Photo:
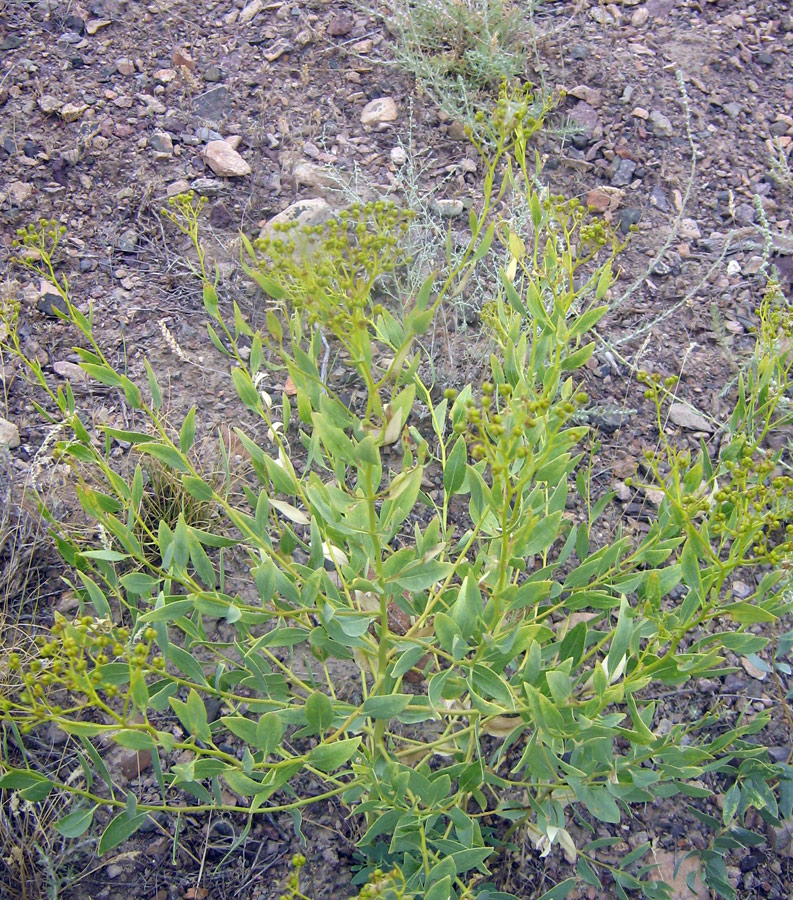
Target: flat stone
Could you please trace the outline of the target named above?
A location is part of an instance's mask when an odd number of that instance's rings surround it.
[[[7,187],[7,191],[8,195],[16,205],[21,205],[30,198],[34,190],[32,185],[19,181],[13,181]]]
[[[632,226],[638,224],[642,216],[642,211],[639,209],[629,207],[621,211],[619,218],[619,229],[624,234],[628,234]]]
[[[702,415],[686,404],[678,402],[670,404],[669,411],[669,418],[672,423],[678,426],[689,430],[706,432],[710,433],[714,430],[713,425]]]
[[[595,109],[602,104],[602,95],[600,90],[586,85],[579,85],[567,91],[568,95],[585,102]]]
[[[590,104],[585,101],[579,101],[569,113],[570,122],[588,137],[593,138],[597,138],[601,136],[602,132],[602,127],[598,113]]]
[[[223,191],[223,183],[217,179],[209,177],[200,177],[190,182],[190,188],[202,196],[215,196]]]
[[[219,85],[199,95],[194,99],[193,108],[196,114],[203,118],[216,121],[222,118],[225,114],[229,105],[229,90],[223,85]]]
[[[600,187],[591,190],[587,193],[586,200],[587,207],[597,212],[615,211],[619,206],[624,196],[624,191],[618,188],[612,187]]]
[[[4,418],[0,417],[0,446],[12,449],[16,448],[20,446],[20,439],[19,432],[16,425]]]
[[[442,198],[437,200],[433,203],[433,207],[440,216],[447,218],[453,218],[462,215],[465,210],[464,204],[461,200],[457,199]]]
[[[174,66],[187,68],[191,72],[195,70],[196,66],[196,62],[186,49],[182,48],[178,48],[173,51],[172,59]]]
[[[739,103],[735,101],[724,104],[722,108],[728,115],[730,119],[735,120],[742,111],[744,107]]]
[[[364,108],[361,113],[361,121],[364,126],[373,126],[394,121],[398,118],[398,113],[395,101],[389,97],[383,97],[371,100]]]
[[[204,80],[210,83],[216,83],[223,80],[223,71],[217,66],[212,65],[207,68],[204,74]]]
[[[131,228],[123,232],[119,238],[117,244],[117,249],[122,252],[127,253],[135,252],[138,241],[138,235],[135,229]]]
[[[335,15],[328,28],[327,33],[331,36],[338,37],[347,35],[352,29],[354,25],[354,19],[350,13],[346,11],[341,11]]]
[[[70,381],[87,381],[87,373],[77,364],[64,360],[60,360],[53,363],[53,371],[59,376]]]
[[[169,184],[166,188],[166,195],[169,197],[188,192],[190,188],[190,183],[184,179],[180,179]]]
[[[390,158],[392,163],[397,166],[401,166],[405,164],[407,160],[407,151],[401,146],[395,146],[390,152]]]

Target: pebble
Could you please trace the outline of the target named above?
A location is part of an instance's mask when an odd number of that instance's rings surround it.
[[[329,35],[335,37],[339,37],[347,35],[352,29],[354,25],[354,20],[351,14],[345,11],[341,11],[335,15],[327,30]]]
[[[623,159],[621,157],[614,167],[611,180],[613,186],[625,186],[630,184],[633,178],[637,166],[636,162],[630,159]]]
[[[87,374],[79,365],[65,360],[60,360],[53,363],[53,371],[59,376],[70,381],[78,382],[87,380]]]
[[[170,156],[173,154],[173,143],[172,139],[168,133],[159,130],[152,133],[148,139],[148,145],[155,153],[164,154]]]
[[[250,165],[226,142],[222,140],[214,140],[207,144],[202,154],[204,159],[215,174],[225,177],[239,177],[249,175],[252,171]]]
[[[602,127],[598,113],[591,105],[584,101],[579,101],[569,113],[570,122],[588,137],[598,139],[602,134]]]
[[[610,187],[600,187],[591,190],[587,193],[586,200],[587,207],[597,212],[602,213],[608,210],[613,211],[617,209],[624,197],[624,192],[618,188]]]
[[[602,100],[602,95],[600,90],[586,85],[579,85],[567,91],[568,95],[576,98],[585,102],[594,108],[600,107]]]
[[[732,120],[737,119],[738,115],[742,112],[743,108],[741,104],[737,102],[730,102],[723,105],[723,109]]]
[[[214,178],[208,177],[199,177],[191,182],[189,187],[202,196],[214,196],[222,192],[224,186],[222,182]]]
[[[169,184],[166,188],[166,196],[171,197],[189,191],[191,185],[186,180],[180,179]]]
[[[252,0],[240,12],[238,20],[240,24],[246,24],[252,20],[264,7],[264,0]]]
[[[456,199],[443,198],[434,201],[433,206],[436,213],[441,216],[447,218],[451,218],[459,216],[463,214],[465,207],[462,200]]]
[[[211,83],[216,83],[223,80],[223,71],[218,67],[214,65],[208,67],[203,76],[205,81]]]
[[[361,113],[361,123],[365,126],[376,126],[395,121],[398,115],[397,107],[395,101],[389,97],[376,98],[367,103]]]
[[[37,104],[41,110],[46,115],[56,114],[62,107],[62,102],[52,95],[48,94],[44,94],[38,99]]]
[[[187,68],[190,72],[194,71],[196,67],[196,62],[185,48],[178,48],[173,51],[172,59],[174,66]]]
[[[680,222],[678,233],[679,237],[685,240],[698,240],[701,236],[700,228],[694,220],[690,218],[683,218]]]
[[[660,187],[656,185],[651,190],[649,198],[651,205],[663,212],[669,211],[669,204],[666,195]]]
[[[658,110],[651,110],[649,114],[648,120],[653,129],[655,134],[670,137],[673,135],[675,130],[670,120],[663,113]]]
[[[334,174],[332,169],[310,162],[301,162],[296,164],[293,170],[293,175],[297,183],[311,187],[318,188],[334,188],[338,189],[340,186],[339,177]]]
[[[642,211],[636,208],[628,207],[620,212],[619,219],[619,229],[624,234],[628,234],[630,231],[632,226],[638,224],[642,216]]]
[[[60,115],[65,122],[74,122],[81,118],[88,108],[88,104],[82,104],[78,105],[73,103],[66,103],[60,110]]]
[[[401,146],[395,146],[390,152],[390,158],[392,163],[397,166],[403,166],[407,160],[407,151]]]
[[[196,114],[203,118],[210,120],[219,120],[225,113],[228,107],[229,101],[229,90],[223,85],[219,85],[197,96],[194,100],[194,110]]]
[[[746,227],[754,224],[755,220],[756,212],[753,206],[747,203],[743,203],[738,205],[735,211],[735,223],[743,227]]]
[[[117,246],[118,250],[125,253],[130,253],[135,252],[138,241],[138,235],[135,229],[131,228],[123,232],[118,239]]]
[[[4,418],[0,417],[0,445],[12,449],[16,448],[20,446],[20,437],[16,425]]]

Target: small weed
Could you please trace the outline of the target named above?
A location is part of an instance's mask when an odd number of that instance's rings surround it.
[[[773,144],[774,152],[770,154],[769,162],[770,164],[770,175],[773,180],[783,192],[787,195],[793,194],[793,170],[790,165],[788,158],[787,152],[782,146],[778,137],[775,137]]]

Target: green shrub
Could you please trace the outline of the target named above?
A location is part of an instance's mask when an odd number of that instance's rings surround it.
[[[730,781],[721,821],[692,808],[716,833],[705,858],[707,883],[723,897],[734,897],[723,860],[728,849],[757,841],[742,822],[750,807],[771,823],[792,813],[793,769],[771,764],[758,738],[770,714],[709,712],[660,730],[657,692],[730,672],[724,654],[755,655],[768,644],[751,626],[776,622],[790,610],[791,480],[766,438],[790,424],[790,355],[778,342],[793,318],[773,284],[761,303],[757,352],[740,381],[738,400],[717,454],[680,452],[661,433],[660,451],[646,459],[647,483],[663,493],[656,519],[643,535],[616,533],[599,545],[594,535],[612,494],[595,496],[579,416],[589,403],[576,378],[595,348],[590,333],[605,313],[617,243],[601,221],[592,221],[578,203],[536,193],[526,162],[528,98],[503,94],[497,110],[481,211],[470,216],[471,243],[443,285],[429,279],[400,319],[373,299],[374,274],[399,266],[399,214],[377,205],[307,235],[322,252],[296,257],[288,236],[256,246],[244,239],[244,268],[267,296],[266,330],[254,332],[236,304],[229,325],[203,262],[196,205],[188,195],[173,202],[169,214],[196,243],[212,343],[229,362],[244,421],[261,421],[268,441],[258,444],[242,426],[234,429],[253,466],[240,503],[202,474],[191,459],[197,416],[192,409],[175,435],[165,420],[157,377],[150,367],[145,391],[110,363],[95,335],[93,318],[76,309],[51,260],[55,232],[48,226],[21,234],[22,258],[58,285],[84,346],[78,349],[83,370],[124,397],[135,431],[99,426],[107,442],[95,442],[69,386],[54,391],[35,360],[25,361],[68,433],[55,452],[76,468],[82,510],[113,539],[112,547],[87,550],[64,530],[57,538],[81,605],[74,621],[60,616],[30,663],[10,659],[22,682],[18,693],[0,701],[0,718],[19,743],[43,722],[54,722],[74,738],[85,784],[4,762],[0,785],[34,801],[54,790],[75,794],[75,809],[55,826],[67,837],[85,833],[97,810],[111,809],[97,848],[105,853],[135,832],[150,815],[225,810],[248,818],[241,841],[257,815],[300,810],[337,797],[360,823],[358,885],[396,868],[408,894],[432,900],[478,896],[508,898],[487,881],[494,854],[520,828],[544,856],[558,845],[571,864],[571,876],[546,896],[564,897],[578,881],[600,888],[608,871],[620,896],[637,889],[647,898],[668,897],[643,843],[614,866],[597,853],[618,840],[573,838],[597,821],[618,825],[634,805],[674,796],[708,798],[715,775]],[[498,238],[510,259],[484,317],[493,346],[489,382],[438,397],[420,375],[421,339],[441,303]],[[108,453],[111,438],[130,442],[133,458],[157,460],[195,501],[214,505],[217,528],[160,519],[153,555],[138,536],[143,516],[143,478],[117,473]],[[122,796],[112,784],[96,745],[107,740],[151,753],[160,797]],[[492,202],[512,179],[513,165],[520,169],[534,233],[517,235],[491,221]],[[245,557],[255,600],[228,590],[220,555],[233,549]],[[329,353],[357,391],[362,402],[349,404],[326,370]],[[757,588],[740,602],[729,595],[732,576],[748,570],[757,574]],[[660,417],[674,384],[642,376]],[[290,378],[296,394],[274,398],[263,383]],[[301,772],[325,785],[315,796],[300,795]],[[208,637],[208,624],[220,621],[233,637]],[[583,513],[573,519],[566,510],[577,492]],[[357,687],[347,690],[339,672],[356,672]]]

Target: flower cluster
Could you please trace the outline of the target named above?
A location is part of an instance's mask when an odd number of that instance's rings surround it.
[[[411,260],[402,254],[401,245],[413,214],[383,200],[343,210],[323,224],[302,228],[295,222],[274,224],[270,234],[255,241],[254,246],[261,255],[258,267],[285,290],[289,304],[297,310],[305,311],[309,325],[321,324],[335,334],[342,335],[356,328],[363,327],[381,311],[371,300],[372,289],[377,279]]]

